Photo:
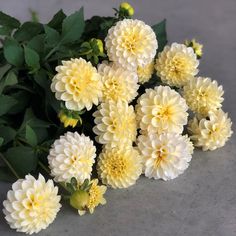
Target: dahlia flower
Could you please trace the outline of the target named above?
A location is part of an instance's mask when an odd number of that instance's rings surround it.
[[[137,68],[137,72],[139,83],[144,84],[142,83],[148,82],[150,78],[151,78],[154,71],[154,61],[152,61],[152,62],[144,66],[138,66]]]
[[[125,19],[120,21],[114,26],[109,29],[107,37],[105,39],[105,43],[109,59],[122,67],[132,71],[136,70],[138,65],[144,66],[151,62],[156,55],[156,51],[158,46],[156,37],[154,32],[151,27],[147,25],[143,22],[139,20]]]
[[[55,93],[56,99],[60,100],[65,101],[65,105],[67,109],[72,110],[79,111],[85,108],[88,110],[92,109],[93,104],[98,105],[100,99],[102,95],[102,84],[100,76],[97,72],[96,68],[92,66],[91,62],[86,62],[83,58],[76,59],[72,59],[68,61],[62,61],[62,65],[56,67],[57,73],[52,80],[51,89]]]
[[[182,44],[173,43],[171,46],[166,46],[162,52],[158,54],[158,57],[156,61],[155,67],[157,74],[161,79],[165,83],[172,86],[180,87],[184,85],[194,77],[198,72],[197,68],[199,64],[193,49]]]
[[[188,108],[184,99],[174,90],[167,86],[159,86],[152,89],[146,89],[146,92],[138,99],[138,103],[136,107],[137,114],[137,118],[139,126],[142,130],[153,133],[171,132],[178,133],[182,133],[183,129],[183,125],[187,124],[187,119],[188,115],[187,110]]]
[[[20,179],[15,182],[12,186],[12,190],[8,191],[7,195],[7,199],[3,202],[5,218],[12,229],[16,229],[17,232],[22,232],[28,234],[38,233],[41,229],[46,229],[54,220],[61,207],[60,200],[61,198],[58,194],[58,188],[54,186],[53,181],[51,180],[45,181],[44,177],[40,173],[38,179],[35,179],[31,174],[25,176],[25,179]]]
[[[89,179],[92,171],[92,166],[95,161],[96,153],[96,149],[89,137],[87,137],[83,134],[79,135],[77,132],[73,133],[72,132],[68,132],[62,136],[57,140],[53,144],[48,156],[49,166],[50,167],[52,176],[54,176],[55,181],[60,182],[70,182],[71,178],[75,177],[79,183],[83,183],[85,179]]]

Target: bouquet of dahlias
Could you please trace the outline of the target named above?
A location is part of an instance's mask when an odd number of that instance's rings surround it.
[[[223,146],[232,134],[231,121],[227,114],[221,110],[223,99],[223,89],[216,81],[206,77],[197,77],[199,61],[202,55],[202,45],[193,40],[180,43],[173,43],[167,46],[166,24],[165,20],[151,27],[140,20],[131,19],[135,10],[127,3],[122,3],[115,11],[114,17],[105,17],[95,16],[85,21],[83,15],[83,8],[67,17],[61,9],[47,25],[35,21],[20,23],[17,19],[0,12],[0,32],[1,38],[0,59],[0,180],[16,181],[7,195],[7,199],[3,202],[5,218],[12,229],[30,234],[38,232],[52,223],[60,209],[62,200],[69,203],[81,215],[94,212],[95,208],[106,203],[104,196],[107,188],[126,188],[134,185],[141,174],[149,178],[168,180],[176,178],[188,168],[192,157],[194,146],[207,150],[214,150]]]

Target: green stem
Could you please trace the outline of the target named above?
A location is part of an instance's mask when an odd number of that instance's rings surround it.
[[[17,173],[12,166],[4,156],[0,153],[0,156],[4,162],[8,167],[17,179],[20,179],[20,177]]]
[[[51,175],[50,172],[50,170],[40,161],[38,161],[39,166],[48,174]],[[57,184],[61,186],[62,188],[68,192],[70,192],[66,187],[64,184],[65,183],[58,182]]]
[[[46,56],[45,59],[46,62],[50,56],[58,50],[59,44],[56,46],[50,51],[49,52]]]

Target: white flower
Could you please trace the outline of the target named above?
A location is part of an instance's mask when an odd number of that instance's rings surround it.
[[[190,133],[190,137],[196,147],[202,147],[203,151],[210,150],[214,150],[218,148],[223,147],[232,134],[233,133],[231,129],[232,123],[226,112],[225,114],[222,110],[218,110],[214,112],[209,112],[209,117],[198,120],[196,117],[192,120],[189,123],[188,129]]]
[[[184,137],[178,134],[170,133],[164,133],[160,135],[152,134],[142,135],[138,137],[138,147],[140,151],[143,158],[144,172],[146,177],[150,178],[168,180],[176,178],[177,176],[181,174],[187,169],[192,158],[190,152],[188,145]]]
[[[156,52],[158,46],[155,34],[151,27],[147,25],[143,22],[139,20],[125,19],[120,21],[114,26],[109,29],[108,34],[105,40],[105,43],[109,59],[122,67],[126,68],[132,71],[136,70],[138,65],[143,66],[151,62],[155,56]]]
[[[62,65],[56,67],[56,71],[58,72],[54,77],[52,81],[51,88],[52,91],[55,92],[56,99],[60,100],[65,101],[65,105],[67,109],[72,110],[79,111],[85,108],[88,110],[92,109],[93,104],[98,105],[100,99],[102,95],[102,84],[100,76],[97,72],[96,68],[92,66],[91,62],[88,62],[81,58],[77,59],[72,59],[68,61],[62,61]]]
[[[107,65],[103,63],[98,67],[98,71],[101,76],[102,81],[103,85],[103,95],[102,99],[104,103],[105,102],[111,100],[116,102],[121,99],[125,101],[130,102],[138,95],[137,91],[139,87],[137,74],[135,72],[131,72],[126,70],[121,67],[118,67],[114,65]]]
[[[137,72],[139,83],[143,84],[144,83],[149,81],[152,76],[152,75],[154,71],[154,61],[152,61],[152,62],[146,65],[141,67],[142,66],[138,66],[137,68]]]
[[[193,49],[182,44],[173,43],[171,46],[165,46],[164,50],[160,53],[159,52],[158,57],[156,61],[155,69],[157,70],[157,74],[161,79],[163,82],[168,84],[169,85],[173,86],[180,87],[184,85],[189,81],[198,73],[198,69],[197,68],[199,64],[199,62],[196,57],[196,55],[193,50]]]
[[[53,144],[48,156],[49,166],[50,167],[52,176],[54,176],[55,181],[60,182],[70,182],[71,178],[75,177],[79,183],[83,183],[85,179],[89,179],[92,171],[92,166],[95,161],[96,153],[96,149],[89,137],[87,137],[83,134],[79,135],[77,132],[71,133],[73,132],[68,132],[62,136],[57,140]]]
[[[25,179],[20,179],[15,182],[12,186],[12,190],[8,191],[7,195],[7,199],[3,203],[4,207],[3,211],[5,215],[5,218],[12,229],[16,229],[17,232],[21,232],[29,234],[38,233],[40,230],[45,229],[53,222],[61,206],[59,202],[61,198],[58,194],[58,188],[54,186],[53,181],[51,180],[45,181],[44,177],[40,174],[37,180],[31,174],[25,176]]]
[[[139,123],[140,128],[145,131],[153,133],[171,132],[178,133],[182,133],[183,129],[183,125],[187,124],[187,119],[188,115],[187,110],[188,108],[184,99],[174,90],[167,86],[159,86],[152,89],[146,89],[146,92],[138,99],[138,103],[136,107],[137,115],[137,119]]]

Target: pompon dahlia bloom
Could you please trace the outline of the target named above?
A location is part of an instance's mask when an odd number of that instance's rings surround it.
[[[189,83],[184,86],[183,91],[183,96],[185,99],[189,107],[192,111],[204,116],[208,116],[207,115],[209,111],[214,111],[221,107],[222,105],[223,99],[224,101],[223,94],[224,94],[223,87],[218,85],[217,81],[213,80],[213,82],[210,78],[198,77],[194,77]]]
[[[40,173],[38,179],[35,179],[31,174],[25,176],[25,179],[20,179],[15,182],[12,186],[12,190],[8,191],[7,195],[7,199],[3,202],[5,218],[12,229],[16,229],[17,232],[21,232],[29,234],[37,233],[41,230],[47,228],[54,220],[61,207],[60,200],[61,198],[58,194],[58,188],[54,186],[53,181],[51,180],[45,181],[44,177]]]
[[[154,32],[150,26],[146,25],[143,21],[129,19],[125,19],[120,21],[114,26],[109,29],[107,37],[105,39],[105,43],[109,59],[122,67],[132,71],[136,70],[138,65],[142,66],[146,65],[152,61],[156,54],[156,51],[158,46],[156,36]]]
[[[97,135],[96,139],[98,143],[103,144],[107,144],[107,146],[113,147],[117,145],[117,144],[130,145],[136,140],[137,129],[136,122],[136,118],[133,106],[129,106],[127,102],[121,101],[116,102],[111,101],[101,104],[98,109],[93,115],[95,117],[94,121],[96,125],[93,129],[94,133]]]
[[[75,177],[79,183],[83,183],[85,179],[89,179],[92,171],[92,166],[95,161],[96,153],[96,149],[89,137],[87,137],[83,134],[79,135],[77,132],[71,133],[73,132],[67,132],[57,140],[53,144],[48,156],[49,166],[50,167],[52,176],[54,176],[55,181],[60,182],[70,182],[71,178]]]
[[[182,133],[184,124],[187,124],[187,119],[188,115],[187,110],[188,108],[184,99],[174,90],[167,86],[158,86],[153,89],[146,89],[146,92],[138,99],[138,103],[136,107],[138,124],[141,129],[142,130],[153,133],[171,132],[178,133]]]
[[[137,72],[139,83],[143,84],[144,83],[149,81],[152,76],[152,75],[154,71],[154,61],[152,61],[152,62],[144,66],[138,66],[137,68]]]
[[[164,133],[160,135],[156,134],[152,134],[142,135],[138,137],[138,147],[141,153],[143,160],[143,166],[144,172],[146,177],[150,178],[168,180],[173,179],[184,172],[188,167],[192,157],[191,156],[188,144],[185,138],[179,134],[169,133]]]
[[[231,129],[232,123],[226,112],[225,114],[222,110],[218,110],[213,112],[209,112],[209,117],[198,120],[196,117],[192,120],[189,123],[188,129],[190,133],[190,137],[196,147],[201,147],[205,151],[210,150],[214,150],[223,146],[233,133]]]
[[[125,101],[130,102],[138,95],[137,91],[139,87],[137,74],[135,72],[131,72],[126,70],[121,67],[119,67],[112,65],[107,65],[104,63],[99,66],[98,71],[101,76],[102,81],[103,85],[103,95],[102,100],[103,102],[107,101],[112,100],[116,102],[120,99],[124,100]]]
[[[65,101],[65,105],[67,109],[79,111],[85,108],[88,110],[92,109],[93,104],[98,105],[100,99],[102,95],[102,84],[100,76],[97,72],[96,68],[92,66],[91,62],[88,62],[81,58],[77,59],[72,59],[68,61],[62,61],[62,65],[56,67],[56,71],[58,72],[54,77],[52,81],[51,88],[52,91],[55,92],[56,99],[60,100]]]
[[[142,170],[141,158],[138,151],[131,146],[118,146],[114,148],[104,148],[101,154],[99,155],[97,168],[98,174],[103,183],[113,188],[126,188],[134,184],[141,174]]]
[[[189,81],[198,73],[198,68],[199,62],[196,57],[196,55],[193,50],[193,49],[182,44],[173,43],[171,46],[166,46],[162,52],[158,54],[158,59],[157,57],[155,67],[157,74],[161,79],[165,83],[172,86],[180,87],[184,85]]]

